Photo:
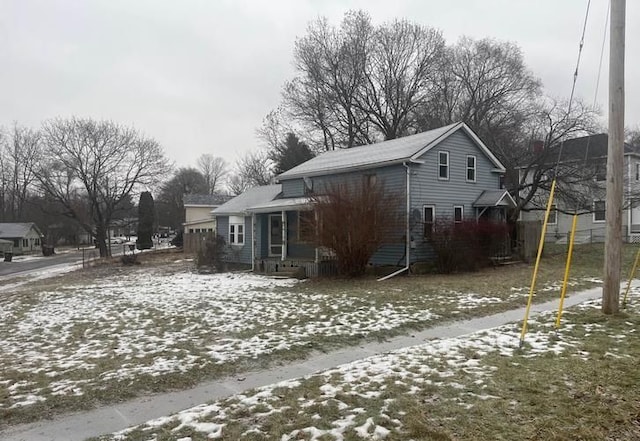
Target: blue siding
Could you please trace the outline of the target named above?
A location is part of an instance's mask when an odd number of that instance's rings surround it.
[[[384,184],[385,192],[396,194],[401,200],[399,206],[403,216],[406,208],[406,169],[402,164],[390,166],[382,167],[356,172],[344,173],[313,178],[314,191],[322,192],[322,190],[333,183],[343,182],[350,183],[359,183],[368,176],[375,175],[377,182]],[[382,246],[371,258],[371,264],[376,265],[391,265],[404,264],[404,241],[402,237],[404,234],[404,228],[402,228],[395,237],[390,238],[390,243]]]
[[[299,179],[286,180],[281,182],[282,186],[282,198],[299,197],[304,196],[305,190],[305,185],[303,179],[299,177]]]
[[[299,212],[295,212],[287,212],[287,221],[288,225],[287,238],[288,244],[287,257],[294,258],[315,259],[315,248],[312,244],[298,241],[299,217]]]
[[[229,245],[229,216],[217,216],[217,234],[223,237],[228,245],[227,261],[233,263],[251,264],[251,245],[252,241],[251,220],[251,216],[244,216],[244,245]]]
[[[426,163],[412,165],[411,182],[411,198],[412,228],[411,233],[416,245],[412,252],[412,261],[425,260],[432,256],[432,252],[428,243],[423,240],[423,205],[435,205],[436,219],[453,218],[453,208],[460,205],[464,207],[464,217],[470,219],[475,219],[475,210],[472,205],[483,191],[499,189],[499,173],[493,172],[494,165],[465,133],[457,131],[437,146],[424,154],[420,159]],[[441,150],[449,152],[449,180],[438,180],[438,154]],[[466,163],[467,155],[476,155],[476,182],[466,182]]]

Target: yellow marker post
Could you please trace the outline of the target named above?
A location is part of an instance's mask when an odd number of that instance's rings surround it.
[[[559,307],[557,318],[555,326],[556,330],[559,329],[563,310],[563,305],[566,293],[568,282],[573,251],[575,234],[576,230],[577,222],[577,214],[573,214],[572,227],[570,236],[569,247],[568,251],[564,277],[561,292]]]
[[[640,258],[640,249],[638,249],[631,272],[629,276],[628,282],[626,288],[622,304],[623,308],[625,308],[626,309],[628,293],[629,293],[631,282],[635,274]]]
[[[544,244],[546,233],[548,219],[552,205],[555,190],[556,180],[554,179],[551,186],[550,192],[543,223],[537,254],[536,260],[532,277],[528,300],[525,312],[525,316],[523,322],[520,340],[520,347],[522,347],[524,343],[524,338],[527,328],[527,323],[535,287],[536,280]]]

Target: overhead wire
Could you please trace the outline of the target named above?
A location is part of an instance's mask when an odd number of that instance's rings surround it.
[[[530,287],[528,299],[520,337],[520,347],[524,346],[524,339],[527,329],[527,324],[535,288],[539,266],[543,249],[549,215],[552,208],[557,179],[557,174],[564,146],[564,140],[561,140],[558,152],[558,156],[554,171],[548,200],[539,241],[538,250]],[[579,44],[578,53],[567,111],[567,117],[569,117],[572,109],[572,105],[575,92],[581,58],[589,15],[591,1],[589,0],[587,4],[585,16],[583,24],[581,38]],[[563,293],[566,293],[566,284],[571,255],[569,254],[565,271],[565,282],[563,285]],[[561,295],[560,308],[557,322],[559,324],[562,305],[564,297],[565,296]],[[574,217],[571,241],[570,246],[572,245],[576,221]]]

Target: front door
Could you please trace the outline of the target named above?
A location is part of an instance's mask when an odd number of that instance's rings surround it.
[[[277,215],[269,215],[269,256],[282,256],[282,218],[279,214]]]

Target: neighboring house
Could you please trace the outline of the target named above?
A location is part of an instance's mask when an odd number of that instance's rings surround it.
[[[216,228],[216,221],[211,212],[218,207],[231,199],[231,196],[216,194],[185,194],[183,197],[183,203],[185,210],[185,223],[183,224],[184,232],[188,234],[191,233],[214,232]]]
[[[583,168],[585,176],[583,183],[569,184],[565,192],[576,191],[576,196],[570,201],[562,196],[562,192],[556,194],[550,213],[545,240],[562,243],[566,242],[572,226],[573,213],[578,212],[576,235],[576,243],[595,242],[603,242],[605,234],[606,165],[608,145],[608,134],[598,134],[563,141],[560,166],[571,163],[573,168]],[[623,236],[627,241],[640,242],[640,148],[624,143],[624,181],[623,224]],[[549,194],[547,190],[540,189],[520,213],[520,221],[543,220]],[[557,162],[554,152],[548,156]],[[559,151],[559,146],[555,146],[555,151]]]
[[[0,239],[12,241],[13,245],[13,253],[16,255],[41,251],[42,241],[43,236],[35,223],[0,223]]]
[[[5,254],[12,254],[13,252],[13,241],[10,240],[0,239],[0,256],[5,256]]]
[[[116,219],[112,220],[109,226],[109,237],[120,237],[129,238],[132,236],[137,236],[138,222],[138,217],[126,217],[128,218]]]
[[[425,231],[439,218],[458,219],[477,219],[481,218],[505,220],[505,210],[515,204],[505,189],[500,189],[500,178],[505,168],[469,127],[462,122],[418,134],[365,146],[326,152],[278,176],[279,184],[253,188],[212,211],[218,222],[218,234],[223,236],[232,251],[230,261],[252,265],[253,269],[274,270],[276,266],[304,266],[308,275],[318,274],[317,266],[323,261],[324,251],[304,241],[299,222],[312,207],[309,192],[321,194],[324,187],[330,183],[367,179],[382,183],[385,189],[401,195],[403,212],[409,215],[402,233],[405,242],[384,244],[371,259],[371,265],[403,265],[426,260],[433,256]]]

